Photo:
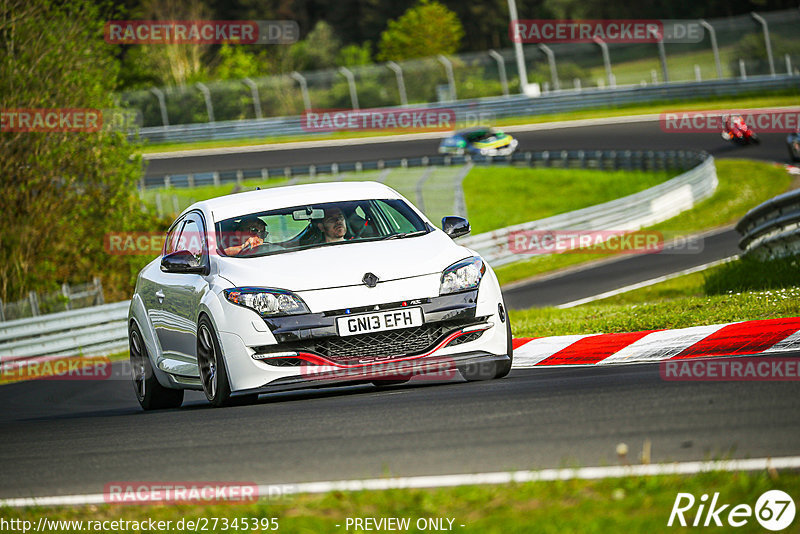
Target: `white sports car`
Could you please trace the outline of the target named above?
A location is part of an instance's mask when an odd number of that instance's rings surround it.
[[[134,385],[139,402],[145,410],[181,406],[184,389],[202,390],[215,407],[256,398],[260,392],[356,383],[393,384],[448,369],[469,381],[504,377],[510,370],[513,356],[510,325],[496,276],[476,252],[457,244],[452,240],[471,231],[467,221],[459,217],[443,217],[443,230],[436,229],[424,215],[393,189],[373,181],[289,186],[241,193],[196,203],[185,210],[168,229],[162,254],[140,272],[129,312],[129,342]]]

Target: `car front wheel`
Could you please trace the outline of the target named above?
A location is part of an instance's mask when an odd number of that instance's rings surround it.
[[[138,401],[143,409],[147,411],[158,409],[176,408],[181,406],[185,392],[181,389],[172,389],[163,387],[156,378],[140,331],[136,324],[132,323],[129,330],[129,342],[130,360],[133,384]]]
[[[197,349],[197,358],[203,390],[208,400],[213,406],[218,407],[230,404],[231,392],[229,383],[220,345],[212,324],[208,317],[204,316],[200,319],[198,326]]]

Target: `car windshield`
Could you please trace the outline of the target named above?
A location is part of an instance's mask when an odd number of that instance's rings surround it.
[[[502,133],[495,131],[491,129],[483,130],[468,132],[466,135],[467,140],[471,142],[476,142],[485,141],[502,135]]]
[[[347,243],[414,237],[428,233],[431,229],[408,204],[399,199],[376,199],[368,200],[309,204],[247,214],[221,221],[216,223],[217,247],[221,255],[240,257],[254,257]]]

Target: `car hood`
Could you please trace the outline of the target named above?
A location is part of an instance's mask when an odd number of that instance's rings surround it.
[[[421,236],[373,242],[349,243],[252,258],[236,258],[218,257],[219,274],[238,287],[251,286],[280,288],[295,291],[362,285],[362,279],[367,272],[373,273],[382,281],[388,281],[440,272],[450,265],[471,255],[469,250],[455,243],[440,230]]]

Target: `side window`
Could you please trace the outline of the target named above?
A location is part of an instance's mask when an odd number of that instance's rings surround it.
[[[172,228],[168,233],[165,239],[164,254],[165,255],[175,252],[177,249],[178,238],[180,234],[180,231],[184,224],[183,219],[176,224]]]
[[[202,257],[205,247],[205,233],[202,221],[198,215],[194,213],[190,213],[187,217],[179,238],[177,250],[187,250],[198,259]]]

